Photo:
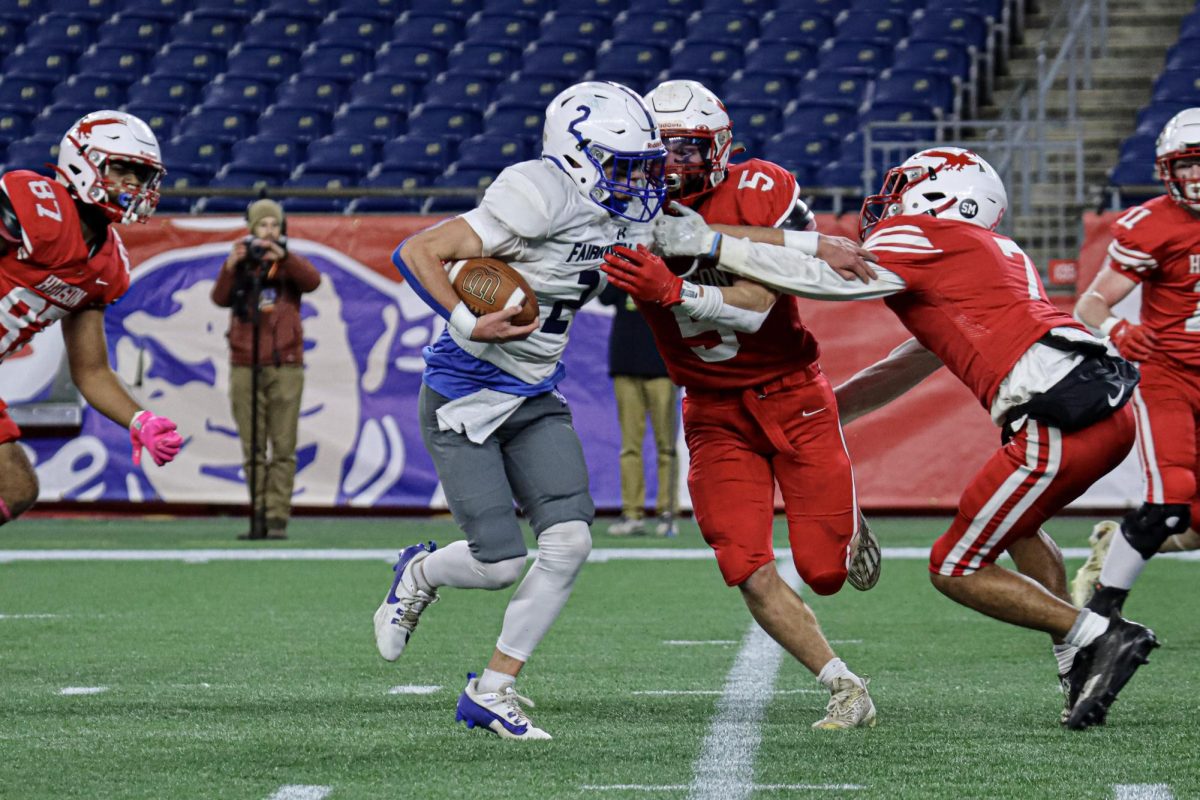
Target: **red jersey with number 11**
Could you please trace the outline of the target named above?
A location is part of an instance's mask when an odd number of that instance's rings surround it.
[[[732,390],[760,385],[809,366],[819,358],[818,343],[802,323],[795,297],[780,295],[760,329],[754,333],[738,332],[711,322],[693,320],[677,307],[669,309],[653,304],[637,303],[650,326],[673,383],[684,387],[708,390]],[[798,197],[798,187],[792,174],[774,163],[755,159],[730,167],[724,181],[712,192],[702,198],[693,208],[710,224],[719,224],[776,227],[789,218]],[[701,285],[730,286],[734,277],[714,267],[702,264],[687,280]]]
[[[7,197],[20,225],[22,242],[11,246],[0,258],[0,361],[20,348],[38,332],[75,311],[110,304],[123,295],[129,286],[129,259],[117,233],[110,225],[106,240],[96,253],[90,256],[74,201],[64,186],[35,172],[21,170],[0,175],[0,189]]]

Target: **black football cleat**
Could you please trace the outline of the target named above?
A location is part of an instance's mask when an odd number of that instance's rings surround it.
[[[1121,690],[1141,665],[1148,663],[1148,654],[1159,645],[1153,631],[1137,623],[1113,616],[1108,630],[1088,646],[1080,650],[1068,678],[1070,690],[1076,697],[1065,723],[1071,730],[1080,730],[1105,723],[1107,712]]]

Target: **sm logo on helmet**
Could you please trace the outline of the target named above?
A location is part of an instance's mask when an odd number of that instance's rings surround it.
[[[494,305],[497,291],[500,284],[500,275],[493,270],[485,268],[474,268],[465,277],[462,284],[464,292],[488,305]]]

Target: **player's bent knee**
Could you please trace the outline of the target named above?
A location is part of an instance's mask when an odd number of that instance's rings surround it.
[[[1191,517],[1191,504],[1162,504],[1146,503],[1138,508],[1128,513],[1122,521],[1121,532],[1130,545],[1145,559],[1150,559],[1170,536],[1185,532],[1190,527]]]
[[[839,570],[825,571],[806,574],[802,574],[802,579],[816,594],[826,596],[835,594],[842,588],[847,578],[847,572],[844,568]]]
[[[578,573],[590,554],[592,546],[589,526],[580,519],[556,524],[543,531],[538,538],[538,562],[543,568],[573,576]]]
[[[509,509],[480,510],[469,515],[461,514],[456,517],[469,542],[472,556],[481,562],[495,563],[514,558],[523,558],[527,553],[521,529],[513,510]]]
[[[480,566],[476,570],[485,583],[481,588],[492,590],[502,589],[511,586],[519,580],[524,570],[526,560],[523,556],[492,563],[479,562]]]
[[[35,504],[39,493],[39,483],[36,472],[16,444],[0,449],[3,455],[0,459],[0,525],[16,518]]]

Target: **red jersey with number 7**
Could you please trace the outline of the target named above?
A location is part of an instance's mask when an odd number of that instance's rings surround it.
[[[1167,196],[1163,195],[1125,212],[1112,226],[1113,239],[1108,248],[1108,264],[1116,271],[1142,285],[1140,317],[1142,324],[1156,335],[1158,346],[1149,361],[1165,365],[1180,362],[1192,367],[1200,367],[1200,219]]]
[[[666,309],[653,303],[637,303],[650,326],[672,382],[683,387],[708,390],[734,390],[760,385],[809,366],[820,356],[817,342],[801,321],[796,298],[782,294],[777,300],[760,329],[753,333],[738,332],[711,322],[694,320],[678,308]],[[799,192],[794,176],[778,164],[755,159],[729,167],[725,180],[692,207],[710,224],[779,227],[793,211]],[[714,267],[711,262],[701,264],[687,279],[693,283],[714,286],[730,286],[734,277]]]
[[[863,246],[877,256],[880,265],[905,280],[905,290],[883,298],[908,330],[975,394],[985,408],[990,408],[999,386],[1023,354],[1052,328],[1067,327],[1087,331],[1078,321],[1049,302],[1037,271],[1030,259],[1012,239],[969,223],[920,215],[894,216],[875,225]]]
[[[20,348],[40,331],[73,312],[83,309],[108,305],[123,295],[129,286],[129,259],[117,232],[110,225],[105,241],[95,253],[89,253],[74,200],[63,185],[34,172],[21,170],[0,175],[0,190],[5,194],[21,228],[21,243],[9,243],[7,252],[0,255],[0,361]]]

